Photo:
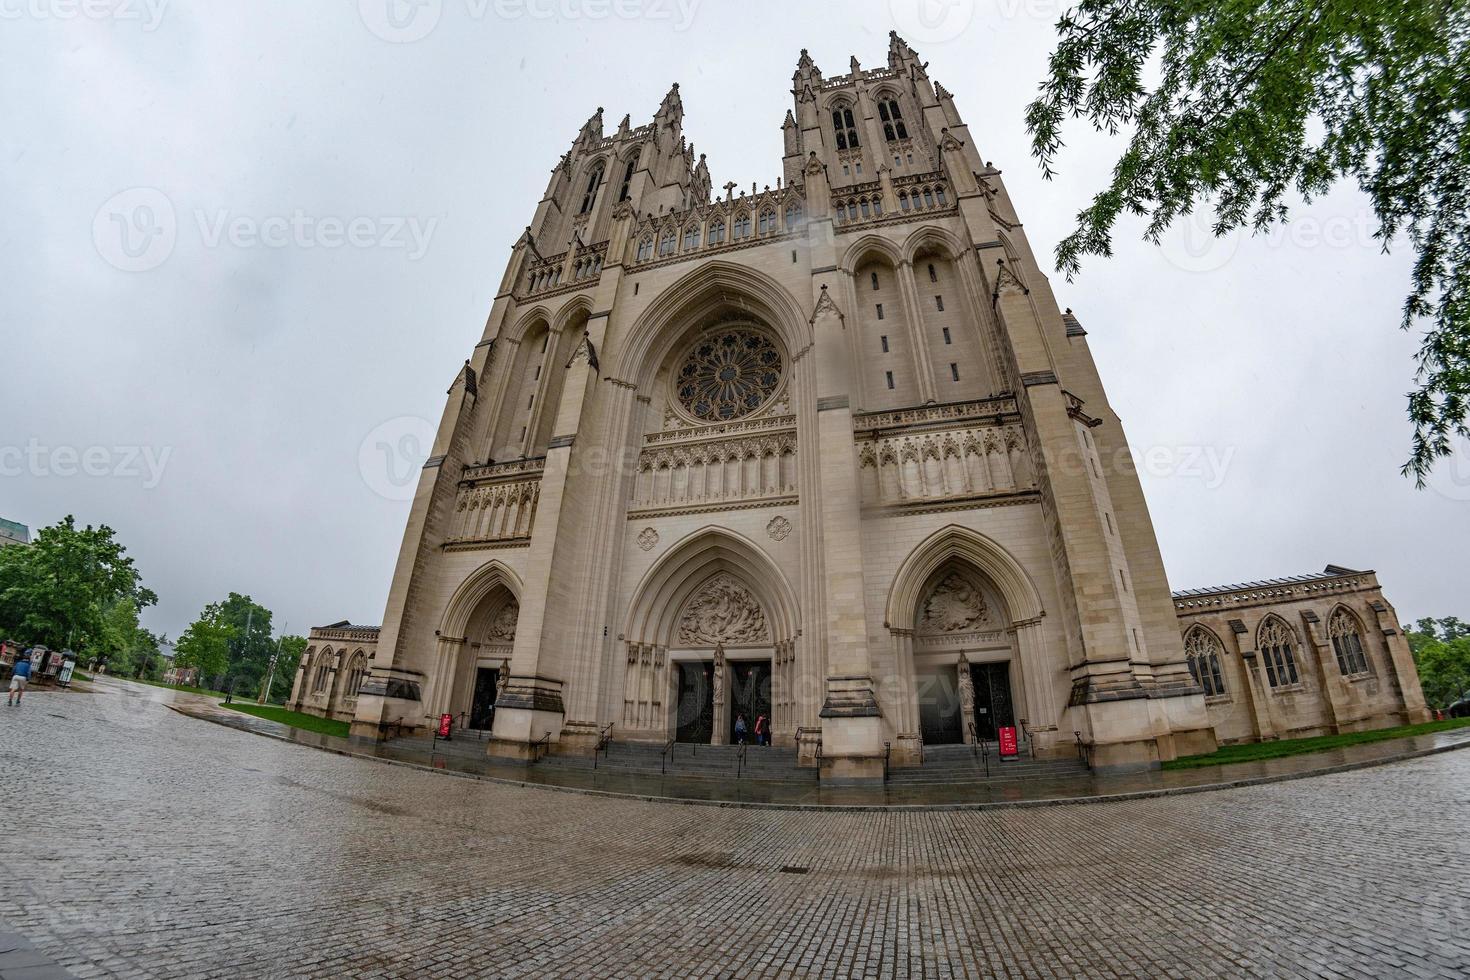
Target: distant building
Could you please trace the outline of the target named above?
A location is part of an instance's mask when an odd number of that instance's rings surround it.
[[[26,525],[12,521],[0,519],[0,547],[11,545],[26,545],[30,543],[29,530]]]

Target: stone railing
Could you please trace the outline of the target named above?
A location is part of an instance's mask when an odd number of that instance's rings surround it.
[[[1236,607],[1306,598],[1317,595],[1357,591],[1370,584],[1362,572],[1336,576],[1313,575],[1205,589],[1176,592],[1173,596],[1177,612],[1184,614],[1229,607]]]
[[[1007,394],[991,398],[927,405],[895,410],[863,413],[854,416],[854,430],[860,432],[874,432],[916,427],[953,427],[986,420],[996,425],[1020,420],[1014,396]]]
[[[539,499],[544,459],[531,459],[468,468],[460,483],[447,544],[521,540],[529,537]]]
[[[591,284],[599,279],[607,252],[607,242],[576,249],[574,256],[571,250],[544,258],[532,264],[525,273],[524,284],[524,295],[538,295],[562,288],[578,287]]]
[[[843,227],[886,219],[900,218],[915,215],[956,211],[957,203],[942,172],[936,172],[894,178],[892,182],[896,209],[889,211],[884,208],[879,182],[873,181],[848,187],[834,193],[832,200],[832,212],[835,225]]]
[[[774,431],[795,429],[796,420],[794,415],[774,415],[760,418],[740,420],[688,428],[677,428],[648,434],[644,441],[649,445],[681,442],[694,442],[725,438],[734,435],[767,433]]]
[[[1018,422],[994,422],[932,428],[917,427],[890,432],[874,429],[858,437],[856,445],[864,505],[886,505],[1011,494],[1034,489],[1036,485],[1022,427]]]
[[[640,455],[631,508],[638,511],[754,501],[796,496],[796,435],[793,431],[648,447]]]
[[[786,185],[778,178],[777,186],[744,196],[727,198],[656,216],[651,214],[641,215],[630,230],[635,265],[642,266],[675,262],[713,253],[786,239],[805,232],[806,224],[805,188],[799,184]]]

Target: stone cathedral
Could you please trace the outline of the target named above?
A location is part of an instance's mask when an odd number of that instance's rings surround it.
[[[581,127],[514,248],[482,336],[456,378],[414,499],[381,628],[340,623],[313,631],[292,695],[292,708],[351,719],[355,738],[430,729],[443,714],[488,733],[489,754],[512,759],[591,752],[600,739],[730,743],[737,719],[769,718],[774,745],[831,780],[881,778],[884,764],[922,765],[924,744],[968,743],[1012,726],[1039,757],[1068,755],[1084,740],[1098,768],[1144,767],[1230,741],[1388,724],[1425,715],[1411,659],[1372,573],[1332,567],[1322,574],[1171,596],[1150,517],[1119,420],[1109,405],[1080,320],[1059,307],[1004,184],[948,93],[904,40],[892,35],[886,65],[826,76],[803,50],[783,124],[783,169],[772,185],[713,187],[706,161],[686,139],[677,84],[647,124],[606,126],[601,108]]]

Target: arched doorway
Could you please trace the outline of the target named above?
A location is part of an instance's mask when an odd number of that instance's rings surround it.
[[[1047,672],[1041,624],[1045,613],[1036,587],[1018,561],[1000,544],[969,527],[949,524],[919,543],[901,564],[891,585],[885,619],[893,641],[893,655],[900,683],[906,685],[895,721],[895,756],[904,764],[916,764],[922,760],[922,744],[964,741],[995,732],[1004,720],[1043,733],[1037,748],[1044,751],[1055,737],[1058,707],[1054,687]]]
[[[429,702],[433,719],[447,713],[453,716],[455,728],[488,731],[493,728],[495,700],[507,675],[519,617],[518,580],[501,564],[493,561],[475,572],[458,590],[448,606],[439,633],[435,673]]]
[[[1016,698],[1012,672],[1015,656],[1012,636],[1005,628],[1011,621],[1003,600],[987,576],[971,564],[954,558],[932,574],[916,610],[913,628],[913,661],[920,730],[925,745],[967,744],[979,739],[995,741],[1000,727],[1016,727]]]
[[[689,536],[653,566],[636,589],[624,638],[628,654],[620,730],[632,738],[722,744],[733,742],[737,717],[744,717],[749,740],[753,742],[756,719],[765,715],[775,744],[792,744],[797,722],[794,699],[797,617],[794,596],[777,566],[755,545],[732,531],[711,527]]]

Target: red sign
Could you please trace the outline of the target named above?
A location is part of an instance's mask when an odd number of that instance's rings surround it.
[[[1018,756],[1017,730],[1013,727],[1002,727],[998,729],[999,753],[1001,757]]]
[[[450,738],[453,715],[448,713],[440,715],[438,730],[438,737],[446,739]]]

